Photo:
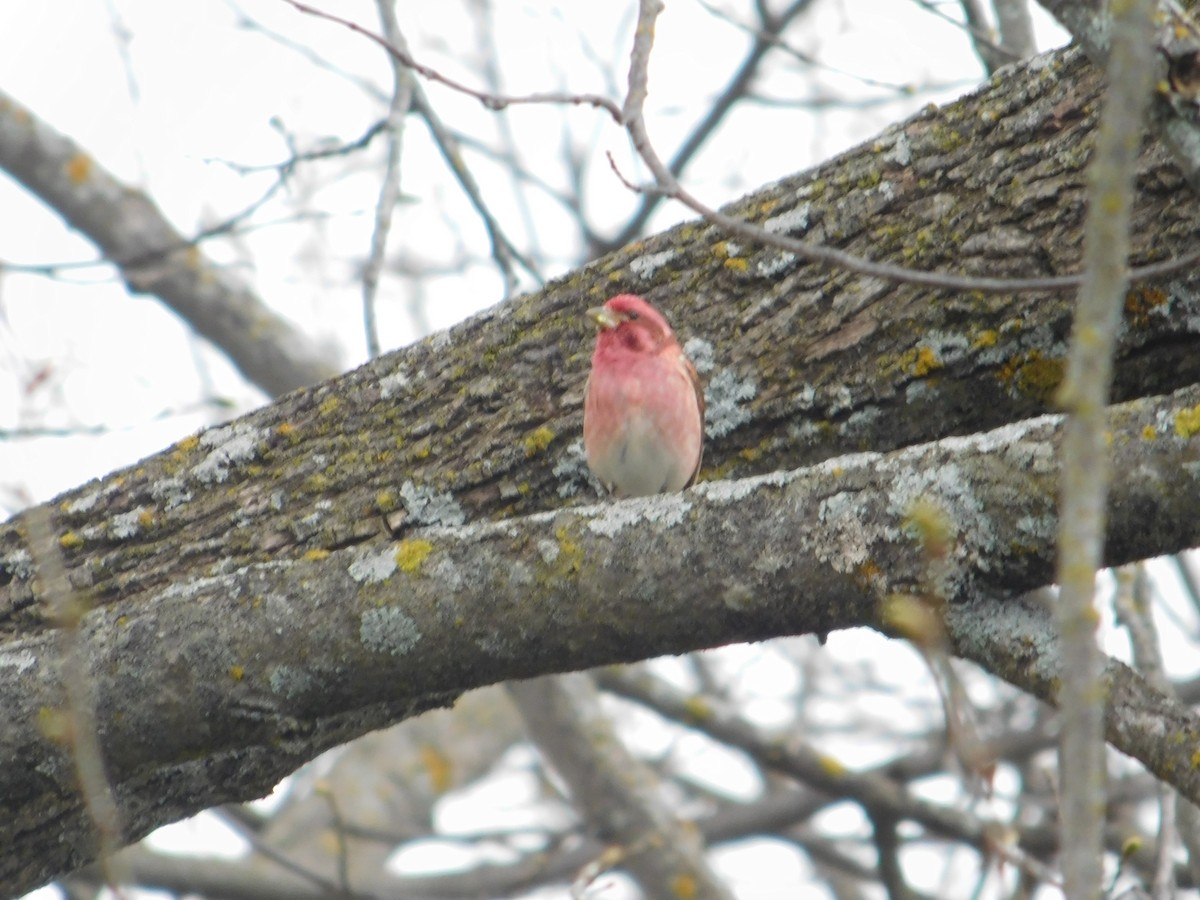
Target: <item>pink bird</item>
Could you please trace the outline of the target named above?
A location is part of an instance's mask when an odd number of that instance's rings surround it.
[[[586,313],[599,327],[584,404],[584,444],[589,468],[602,482],[621,495],[636,496],[679,491],[694,483],[702,460],[704,397],[695,368],[683,352],[664,316],[641,297],[624,293]]]

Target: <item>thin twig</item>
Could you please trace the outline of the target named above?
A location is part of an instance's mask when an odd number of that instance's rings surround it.
[[[1149,580],[1144,563],[1123,567],[1116,573],[1117,581],[1114,603],[1118,622],[1124,625],[1129,635],[1134,666],[1158,689],[1174,697],[1174,692],[1165,671],[1158,634],[1151,611],[1152,597],[1149,588]],[[1159,784],[1157,788],[1160,817],[1151,897],[1155,900],[1166,900],[1175,896],[1176,888],[1174,857],[1179,836],[1177,825],[1177,794],[1169,785]]]
[[[370,250],[362,275],[364,329],[369,358],[375,358],[381,353],[376,314],[376,302],[379,279],[385,260],[388,239],[391,229],[393,211],[400,199],[400,165],[404,120],[410,110],[413,92],[411,75],[406,65],[393,55],[389,54],[393,72],[393,90],[387,117],[387,148],[384,175],[376,205]],[[395,15],[393,0],[377,0],[377,6],[384,33],[390,45],[403,47],[405,42]]]
[[[1109,462],[1105,434],[1105,409],[1110,391],[1114,348],[1129,274],[1127,266],[1134,172],[1152,87],[1153,0],[1135,0],[1114,8],[1112,49],[1107,70],[1108,89],[1089,173],[1089,211],[1085,232],[1084,283],[1080,291],[1065,379],[1058,400],[1069,413],[1061,451],[1062,477],[1059,519],[1057,582],[1062,586],[1055,608],[1062,646],[1061,688],[1058,700],[1062,721],[1060,747],[1062,866],[1067,897],[1098,897],[1102,870],[1096,863],[1102,853],[1106,798],[1105,784],[1103,655],[1096,641],[1095,577],[1104,543]]]
[[[650,141],[643,116],[649,57],[636,58],[640,38],[635,35],[635,52],[631,60],[631,71],[640,70],[641,91],[630,93],[622,107],[599,95],[546,92],[521,96],[496,95],[474,89],[415,61],[409,54],[389,45],[385,39],[352,22],[318,10],[296,0],[282,0],[298,10],[340,24],[385,47],[418,74],[480,100],[487,108],[499,110],[515,104],[564,104],[589,105],[607,110],[616,122],[625,127],[639,155],[656,180],[653,186],[637,186],[622,175],[608,154],[614,172],[627,188],[642,193],[651,193],[674,199],[733,236],[793,253],[800,258],[817,265],[840,268],[869,277],[941,290],[1005,293],[1032,291],[1063,292],[1081,287],[1084,275],[1019,278],[984,277],[916,270],[892,264],[875,262],[832,247],[813,244],[770,231],[714,210],[686,191],[658,156]],[[418,87],[414,87],[413,108],[424,116],[438,142],[440,150],[484,220],[493,243],[493,254],[503,267],[507,258],[516,258],[532,274],[540,278],[533,264],[513,250],[480,200],[478,188],[453,154],[451,141]],[[1192,267],[1200,258],[1200,249],[1186,256],[1129,270],[1130,280],[1145,281]]]
[[[519,96],[501,96],[477,90],[418,62],[402,48],[393,45],[385,38],[351,21],[320,10],[295,0],[284,0],[298,11],[339,24],[377,43],[407,67],[431,81],[440,83],[454,90],[477,99],[488,109],[501,110],[511,105],[532,104],[559,104],[588,105],[608,111],[615,121],[620,122],[620,110],[612,100],[601,95],[557,92],[543,92]]]
[[[690,162],[739,100],[746,97],[769,52],[776,47],[780,35],[795,18],[811,5],[812,0],[794,0],[791,4],[777,16],[766,14],[761,23],[761,28],[753,30],[754,39],[750,49],[720,94],[709,104],[707,112],[675,152],[667,167],[676,178],[680,177]],[[642,193],[643,200],[638,209],[617,235],[605,244],[608,249],[620,248],[637,237],[654,211],[660,204],[664,196],[654,193]]]
[[[58,664],[65,700],[65,707],[46,717],[42,725],[48,736],[58,739],[70,749],[85,807],[97,834],[99,847],[97,858],[103,880],[119,900],[125,896],[118,886],[122,880],[120,866],[112,857],[125,843],[119,809],[107,774],[96,722],[81,625],[87,605],[71,586],[46,505],[33,505],[24,513],[28,550],[37,572],[46,616],[59,630]]]
[[[375,900],[374,894],[344,890],[336,883],[320,874],[309,869],[293,860],[286,854],[275,847],[258,834],[247,828],[236,827],[238,834],[251,845],[253,851],[287,871],[308,882],[318,889],[326,892],[328,896],[354,898],[354,900]],[[232,817],[228,811],[222,808],[214,810],[220,817],[228,822]]]

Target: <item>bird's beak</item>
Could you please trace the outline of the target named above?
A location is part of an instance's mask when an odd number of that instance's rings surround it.
[[[594,322],[599,329],[606,330],[615,329],[623,320],[618,314],[603,306],[590,308],[586,312],[586,316]]]

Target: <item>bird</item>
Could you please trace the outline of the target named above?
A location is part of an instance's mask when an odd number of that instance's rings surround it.
[[[685,355],[665,317],[646,300],[630,293],[611,297],[603,306],[588,309],[586,315],[599,327],[585,393],[584,412],[584,446],[588,466],[595,476],[618,496],[631,497],[681,491],[695,482],[702,460],[705,404],[703,392],[695,367]]]

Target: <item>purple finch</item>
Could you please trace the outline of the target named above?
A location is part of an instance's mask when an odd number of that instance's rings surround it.
[[[586,313],[599,327],[586,393],[584,411],[584,444],[589,468],[605,484],[625,497],[679,491],[695,482],[702,457],[704,398],[696,371],[683,352],[664,316],[639,296],[622,294]]]

